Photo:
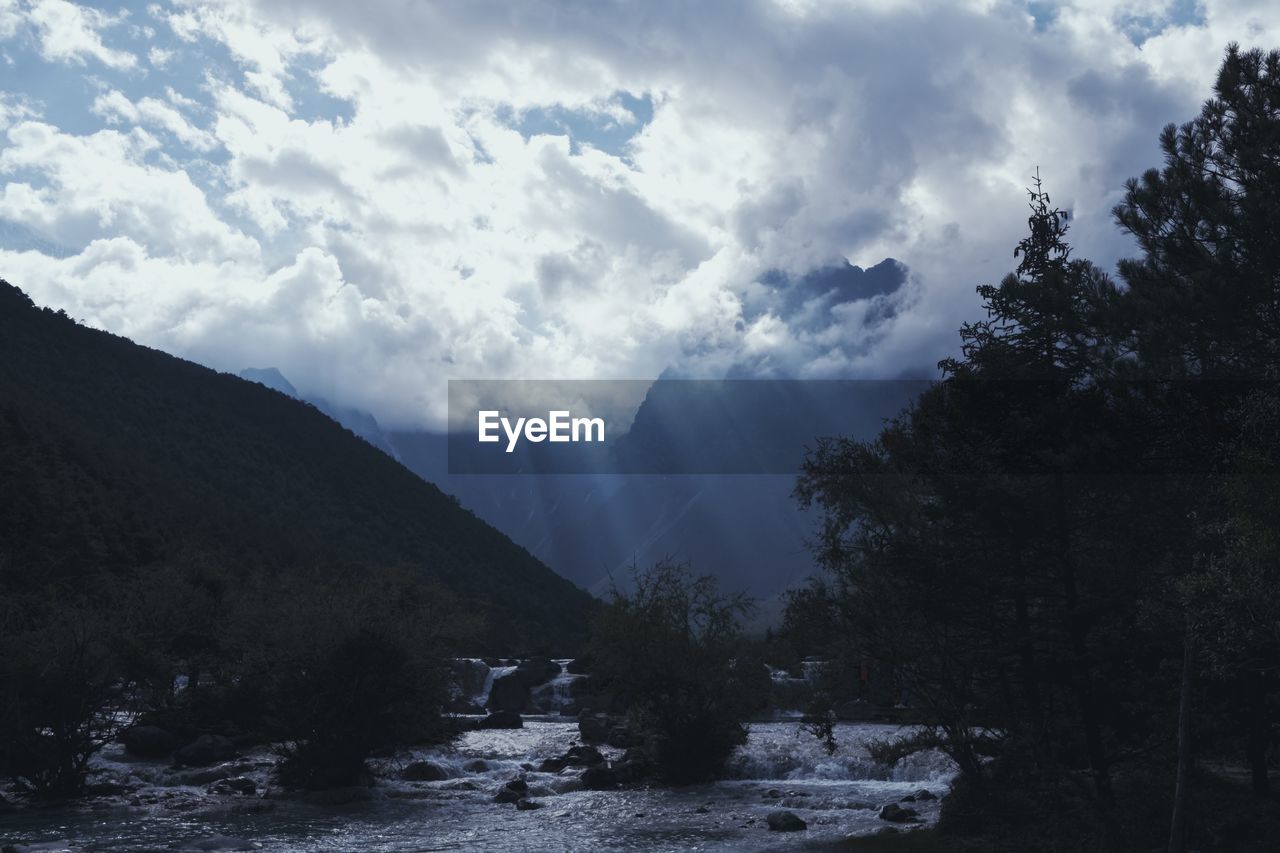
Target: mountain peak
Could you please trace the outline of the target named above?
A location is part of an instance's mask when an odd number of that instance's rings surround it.
[[[301,399],[296,389],[282,373],[276,367],[267,367],[265,368],[245,368],[239,372],[240,378],[261,384],[295,399]]]

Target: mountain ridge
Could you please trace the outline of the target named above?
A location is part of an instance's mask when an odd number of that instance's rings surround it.
[[[20,289],[0,280],[0,473],[9,485],[0,496],[0,571],[10,583],[27,570],[74,576],[99,569],[120,571],[195,550],[255,571],[286,564],[406,564],[419,567],[488,619],[481,645],[488,651],[571,649],[583,637],[591,597],[439,490],[313,407],[278,392],[78,324],[61,312],[38,308]]]

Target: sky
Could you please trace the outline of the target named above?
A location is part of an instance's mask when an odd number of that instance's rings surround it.
[[[742,375],[824,378],[922,376],[958,346],[957,327],[981,313],[973,288],[1008,273],[1027,218],[1025,188],[1037,167],[1055,204],[1071,212],[1074,251],[1108,269],[1134,249],[1110,217],[1126,179],[1160,163],[1157,135],[1163,124],[1190,120],[1208,95],[1226,43],[1280,48],[1280,12],[1271,1],[1081,0],[1067,3],[774,0],[561,2],[287,0],[78,4],[62,0],[0,0],[0,277],[83,322],[221,370],[277,366],[303,394],[365,409],[391,428],[434,428],[443,420],[446,378],[580,379]],[[903,284],[886,292],[814,297],[815,311],[794,310],[800,284],[846,262],[868,268],[889,257],[903,265]]]

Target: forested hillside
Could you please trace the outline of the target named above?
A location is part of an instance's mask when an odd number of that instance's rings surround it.
[[[121,573],[195,552],[236,574],[318,566],[383,566],[407,564],[448,587],[479,620],[478,647],[503,650],[568,650],[579,641],[589,597],[445,495],[312,407],[268,389],[79,325],[63,314],[39,309],[15,286],[0,283],[0,581],[8,589],[103,570]]]

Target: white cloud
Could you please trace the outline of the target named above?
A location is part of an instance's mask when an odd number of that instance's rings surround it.
[[[248,89],[268,103],[287,110],[293,105],[285,83],[292,76],[289,67],[295,58],[323,51],[324,45],[316,32],[291,26],[274,26],[253,14],[251,8],[234,2],[191,5],[183,11],[168,14],[167,19],[174,33],[184,41],[193,42],[202,37],[211,39],[224,45],[244,67],[244,79]]]
[[[0,131],[4,130],[16,122],[25,119],[36,117],[38,113],[30,104],[20,97],[16,97],[7,93],[0,92]]]
[[[0,176],[7,179],[0,193],[0,218],[19,223],[62,245],[77,248],[96,240],[116,236],[128,237],[147,247],[149,252],[184,259],[203,258],[240,262],[258,257],[258,244],[221,220],[187,173],[147,161],[159,149],[159,141],[139,127],[125,133],[107,129],[85,136],[69,135],[46,123],[25,120],[9,128],[5,136],[7,143],[0,151]],[[145,301],[138,304],[139,312],[147,310]]]
[[[41,55],[48,60],[84,65],[88,57],[114,69],[121,70],[133,68],[137,63],[136,57],[130,52],[107,47],[102,41],[102,31],[119,24],[124,18],[124,13],[113,16],[99,10],[75,4],[66,0],[31,0],[28,16],[39,33]]]
[[[1181,21],[1172,2],[1077,0],[1037,27],[1025,7],[1003,0],[944,7],[908,2],[841,4],[814,2],[562,4],[554,1],[388,4],[194,1],[147,10],[162,26],[148,57],[159,79],[213,43],[226,47],[232,66],[210,69],[199,97],[190,85],[136,93],[123,83],[103,87],[86,107],[110,127],[79,135],[0,109],[0,215],[72,250],[64,260],[28,252],[0,254],[6,277],[76,316],[216,366],[275,365],[302,390],[368,409],[395,426],[435,420],[447,376],[644,377],[671,367],[712,373],[746,361],[801,375],[888,375],[929,366],[956,347],[956,327],[975,312],[974,286],[1006,273],[1025,224],[1023,187],[1038,165],[1056,202],[1071,209],[1077,251],[1106,265],[1132,249],[1109,219],[1125,178],[1157,163],[1159,126],[1193,117],[1227,41],[1280,44],[1280,24],[1260,3],[1206,2],[1201,20]],[[759,279],[770,268],[797,274],[846,259],[867,267],[889,255],[909,265],[912,280],[900,293],[845,303],[821,319],[776,311]],[[58,1],[45,3],[95,37],[117,19]],[[48,58],[83,62],[95,48],[43,49]],[[650,121],[622,106],[621,91],[652,105]],[[592,143],[621,128],[635,134],[621,147]]]
[[[25,16],[19,5],[18,0],[0,0],[0,40],[9,39],[15,36],[25,20]]]
[[[208,152],[218,144],[211,134],[196,127],[175,107],[155,98],[145,97],[134,103],[118,90],[109,90],[95,99],[91,108],[92,112],[102,117],[112,124],[123,122],[154,127],[170,133],[181,143],[198,152]]]
[[[163,69],[171,63],[177,52],[174,50],[157,47],[151,47],[147,54],[149,63],[154,67],[158,69]]]

